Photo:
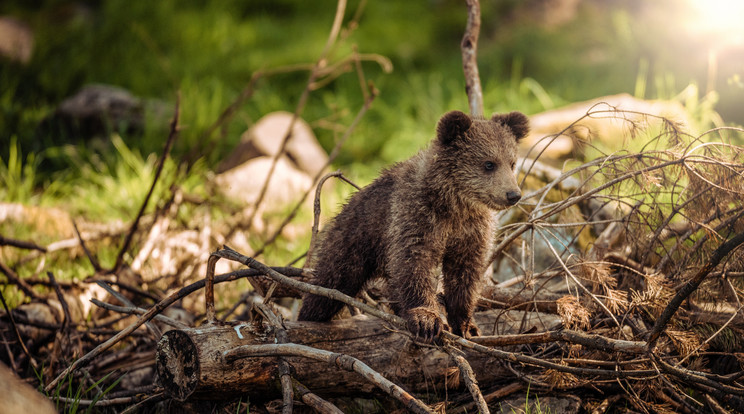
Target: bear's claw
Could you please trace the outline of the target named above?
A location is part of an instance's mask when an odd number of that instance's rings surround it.
[[[437,312],[425,307],[412,308],[406,312],[404,317],[406,320],[408,330],[419,340],[426,343],[431,343],[440,335],[443,330],[449,330],[450,328],[442,319]]]
[[[468,320],[456,325],[454,325],[453,334],[461,336],[466,339],[476,336],[480,336],[480,331],[478,327],[472,319],[472,318],[468,319]]]

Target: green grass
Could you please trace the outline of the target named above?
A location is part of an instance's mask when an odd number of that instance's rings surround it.
[[[56,388],[50,393],[44,392],[44,388],[43,372],[44,368],[42,365],[37,372],[35,368],[35,375],[40,384],[38,389],[55,403],[58,412],[66,414],[74,414],[82,412],[87,414],[101,412],[114,412],[108,409],[101,410],[95,406],[97,402],[105,398],[118,384],[121,380],[122,376],[112,381],[108,380],[115,372],[110,372],[87,387],[81,382],[77,382],[71,374],[64,380],[60,382]],[[90,400],[89,404],[81,405],[81,400]]]

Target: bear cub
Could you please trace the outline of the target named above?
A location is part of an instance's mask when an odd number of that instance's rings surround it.
[[[397,314],[406,320],[408,329],[420,339],[430,342],[445,329],[467,338],[480,333],[472,318],[480,291],[481,279],[488,265],[495,227],[492,213],[516,204],[522,196],[514,173],[518,143],[528,132],[528,118],[522,113],[497,114],[488,119],[477,119],[459,111],[450,111],[438,121],[435,140],[429,146],[407,161],[401,162],[384,171],[375,181],[352,196],[348,203],[323,232],[312,266],[315,270],[311,283],[338,290],[354,298],[369,280],[379,277],[389,278],[388,298]],[[329,321],[344,305],[340,302],[306,293],[298,320],[313,321]],[[447,315],[446,324],[439,316],[436,289],[439,268],[443,272],[444,304]]]

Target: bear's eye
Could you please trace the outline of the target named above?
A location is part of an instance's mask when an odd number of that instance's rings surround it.
[[[484,163],[484,167],[486,171],[493,171],[495,168],[495,163],[491,161],[487,161]]]

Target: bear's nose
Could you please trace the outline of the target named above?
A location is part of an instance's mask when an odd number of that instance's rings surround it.
[[[517,203],[521,198],[521,193],[517,191],[508,191],[506,195],[507,201],[509,205],[513,205]]]

